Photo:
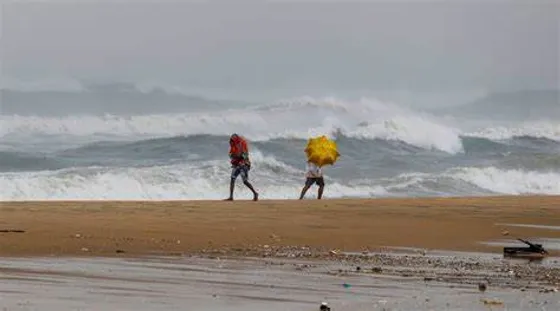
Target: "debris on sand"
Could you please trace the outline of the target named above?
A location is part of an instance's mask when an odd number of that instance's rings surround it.
[[[539,289],[539,293],[549,293],[558,292],[558,289],[556,288],[544,288],[540,290]]]
[[[383,271],[381,267],[372,267],[371,269],[373,273],[382,273],[382,271]]]
[[[486,298],[481,301],[486,305],[503,306],[503,302],[499,300],[495,299],[490,299]]]
[[[25,233],[25,230],[15,229],[0,229],[0,233]]]
[[[545,250],[541,244],[535,244],[528,241],[521,239],[517,239],[520,241],[528,245],[528,247],[503,247],[503,253],[504,257],[521,258],[527,258],[538,259],[543,258],[548,255],[548,251]]]
[[[330,255],[339,255],[340,253],[340,251],[335,249],[331,250],[329,252]]]
[[[331,309],[328,305],[327,302],[322,302],[320,306],[320,309],[318,310],[323,311],[331,311]]]
[[[405,275],[420,278],[427,282],[432,281],[461,284],[468,284],[474,289],[478,288],[479,283],[484,283],[489,291],[491,284],[498,287],[523,281],[523,286],[533,281],[531,288],[559,287],[560,281],[560,268],[556,265],[528,265],[524,262],[493,260],[488,260],[459,255],[455,256],[448,255],[436,256],[421,256],[417,254],[385,252],[381,253],[373,252],[365,256],[360,253],[348,253],[337,251],[335,257],[329,252],[331,248],[314,247],[298,245],[269,245],[269,249],[262,246],[241,247],[233,246],[211,247],[203,249],[197,254],[207,258],[224,257],[251,257],[260,258],[264,254],[268,257],[279,259],[286,258],[299,260],[292,263],[295,270],[307,271],[306,265],[311,265],[316,260],[331,261],[347,265],[345,269],[335,270],[328,270],[328,274],[340,276],[347,276],[359,273],[371,274],[372,276],[381,275]],[[306,262],[299,262],[303,258]],[[360,271],[356,271],[359,265]]]
[[[484,283],[482,282],[478,284],[478,287],[479,291],[484,292],[486,291],[487,287],[486,283]]]
[[[281,241],[281,238],[277,235],[273,233],[271,235],[270,233],[270,237],[269,235],[270,239],[271,239],[277,242]]]

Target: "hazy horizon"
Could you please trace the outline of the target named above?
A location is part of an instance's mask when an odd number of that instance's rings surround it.
[[[296,2],[239,4],[229,3],[133,3],[110,1],[99,3],[9,3],[3,5],[2,34],[2,86],[19,84],[62,84],[80,80],[113,82],[122,81],[144,84],[230,92],[281,92],[286,89],[299,94],[338,92],[393,92],[398,91],[434,93],[555,88],[559,85],[559,49],[558,4],[551,1],[481,1],[477,2],[453,1],[411,1],[356,3],[300,3]]]

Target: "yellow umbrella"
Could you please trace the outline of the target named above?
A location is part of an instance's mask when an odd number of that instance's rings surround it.
[[[305,150],[307,157],[308,161],[313,163],[320,167],[327,165],[331,165],[335,163],[340,155],[337,149],[336,143],[325,136],[319,136],[321,137],[309,138],[307,146]]]

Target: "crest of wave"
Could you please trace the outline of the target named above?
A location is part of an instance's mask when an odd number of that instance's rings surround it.
[[[349,136],[360,138],[376,138],[388,140],[398,140],[427,149],[435,149],[450,153],[457,153],[463,151],[463,146],[459,136],[460,132],[457,130],[443,125],[433,121],[426,117],[412,116],[398,116],[388,119],[372,123],[365,124],[348,133]]]
[[[505,170],[494,167],[477,168],[473,167],[454,169],[450,174],[452,176],[473,184],[481,188],[489,190],[498,193],[518,195],[516,194],[560,194],[560,174],[553,172],[537,172],[517,170]]]
[[[227,135],[233,132],[241,133],[251,140],[266,140],[274,138],[297,138],[306,139],[313,135],[331,135],[337,131],[352,137],[367,139],[378,139],[398,140],[424,148],[431,148],[453,153],[460,152],[462,147],[458,131],[432,116],[411,111],[390,103],[367,99],[355,101],[344,101],[333,98],[316,99],[304,97],[264,105],[187,114],[165,114],[123,117],[113,116],[70,116],[62,118],[53,118],[13,116],[2,116],[3,127],[0,131],[0,138],[13,135],[17,137],[41,134],[71,136],[98,136],[113,138],[136,136],[147,137],[159,137],[202,134]]]
[[[506,126],[492,127],[486,128],[478,131],[466,134],[468,136],[473,136],[487,138],[493,140],[507,140],[516,137],[527,136],[541,138],[545,138],[553,140],[560,141],[560,122],[555,122],[543,121],[541,122],[536,122],[526,123],[516,126],[504,127]]]
[[[340,133],[349,137],[367,139],[397,140],[426,149],[435,149],[450,153],[456,153],[464,151],[460,136],[461,132],[457,129],[442,123],[434,117],[428,114],[411,111],[389,103],[384,103],[373,100],[363,99],[357,102],[339,102],[332,98],[328,98],[323,101],[306,104],[306,107],[329,107],[338,113],[326,115],[319,120],[320,125],[301,130],[290,129],[277,133],[272,137],[285,137],[305,139],[311,136],[326,135],[335,138]],[[305,119],[312,120],[313,115],[303,115]],[[292,108],[294,103],[288,103]]]
[[[402,174],[393,177],[369,180],[357,180],[353,183],[357,186],[381,186],[388,191],[408,194],[412,192],[429,193],[435,195],[467,195],[489,193],[516,195],[529,194],[537,194],[556,195],[560,194],[560,174],[556,172],[541,172],[512,169],[504,169],[491,166],[487,167],[454,167],[443,172],[433,173],[426,173],[414,172]]]

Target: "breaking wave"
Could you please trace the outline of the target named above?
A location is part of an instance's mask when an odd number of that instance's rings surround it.
[[[371,140],[375,139],[396,140],[425,149],[434,149],[449,153],[464,152],[461,137],[479,137],[497,141],[519,137],[534,137],[560,141],[560,124],[543,123],[539,124],[525,124],[519,127],[487,127],[474,132],[465,132],[446,121],[439,120],[431,115],[406,110],[390,104],[367,100],[348,103],[329,98],[321,100],[304,98],[273,104],[201,113],[162,114],[138,116],[72,116],[56,118],[52,117],[5,115],[0,117],[3,125],[0,129],[0,137],[4,142],[17,141],[35,136],[52,138],[63,137],[64,142],[73,138],[80,142],[104,140],[123,140],[200,135],[228,135],[234,132],[242,133],[252,141],[267,141],[273,139],[306,139],[311,135],[327,134],[331,136],[342,135],[353,138]]]
[[[251,177],[264,198],[296,198],[302,184],[304,163],[303,149],[308,138],[315,135],[327,135],[337,140],[342,156],[334,167],[326,169],[328,185],[327,197],[416,196],[429,196],[504,194],[560,194],[560,124],[548,121],[503,125],[487,123],[473,129],[457,120],[406,109],[390,103],[373,100],[344,101],[333,98],[316,99],[306,97],[260,105],[176,113],[126,116],[118,115],[70,115],[63,117],[0,115],[0,194],[3,200],[48,199],[218,199],[226,195],[230,170],[225,152],[229,135],[234,132],[245,135],[251,143],[253,167]],[[251,195],[241,185],[238,192],[241,197]]]
[[[2,189],[2,200],[102,199],[220,199],[227,195],[229,175],[229,167],[221,161],[207,161],[203,163],[144,167],[115,168],[99,167],[74,168],[51,171],[20,173],[0,173],[0,185]],[[503,170],[493,167],[478,168],[472,167],[451,169],[441,173],[409,173],[386,179],[364,180],[348,183],[327,176],[327,187],[326,198],[351,197],[410,196],[493,194],[560,194],[560,173],[540,173],[517,170]],[[254,184],[264,199],[283,199],[296,198],[303,182],[303,174],[301,170],[281,162],[270,156],[256,156],[255,169],[250,172]],[[239,183],[237,193],[238,198],[250,198],[250,192]]]

